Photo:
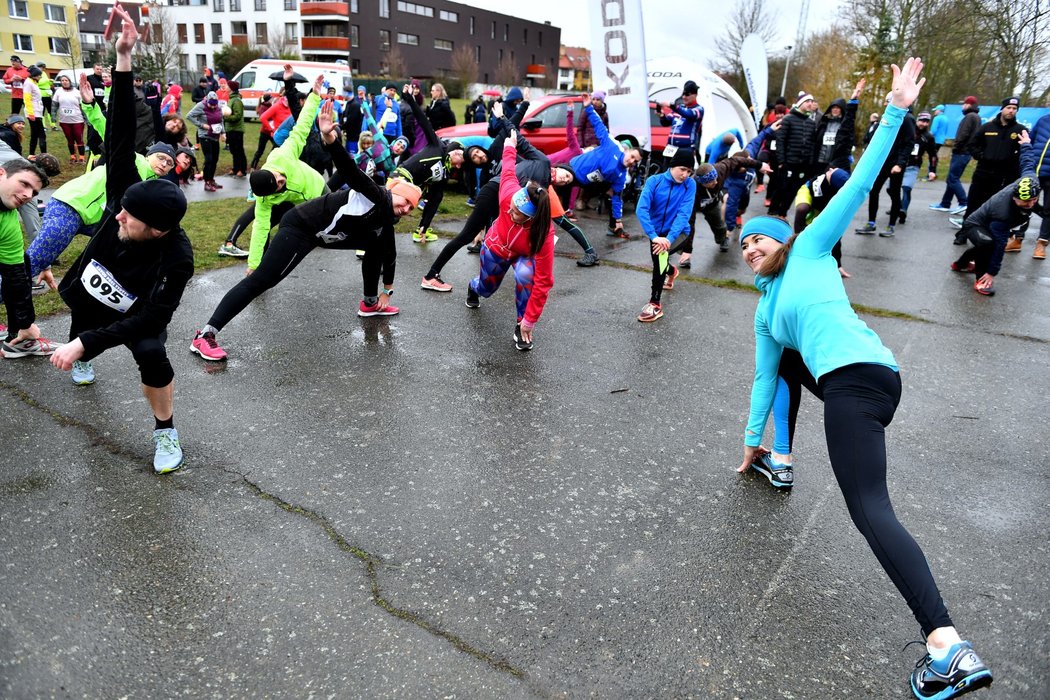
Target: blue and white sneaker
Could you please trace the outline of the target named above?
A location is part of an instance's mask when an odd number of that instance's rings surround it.
[[[180,445],[176,429],[170,428],[153,430],[153,440],[155,444],[154,468],[155,474],[164,474],[176,470],[183,465],[183,452]]]
[[[962,214],[967,210],[968,206],[967,204],[961,204],[949,210],[951,214]]]
[[[975,653],[970,643],[965,641],[953,645],[945,659],[936,662],[928,653],[916,665],[916,670],[911,674],[910,685],[915,697],[921,699],[946,700],[991,685],[993,680],[992,674]]]
[[[95,383],[95,374],[91,362],[74,361],[72,368],[71,377],[73,383],[80,386],[86,386]]]
[[[948,206],[945,206],[939,203],[929,204],[929,208],[932,210],[946,213],[952,211],[952,208]]]
[[[755,458],[751,465],[751,467],[766,477],[774,487],[781,488],[791,488],[793,485],[793,470],[792,465],[780,463],[774,460],[770,453],[766,453]]]

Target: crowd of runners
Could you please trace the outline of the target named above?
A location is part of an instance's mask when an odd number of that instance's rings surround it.
[[[822,113],[808,92],[769,106],[757,136],[746,144],[738,132],[719,133],[700,154],[704,113],[691,80],[677,102],[656,105],[671,134],[636,199],[636,223],[650,243],[651,293],[637,320],[650,323],[664,316],[661,296],[690,264],[699,212],[722,252],[736,242],[761,294],[755,316],[756,361],[740,471],[756,470],[780,490],[793,487],[792,440],[803,386],[823,401],[829,457],[852,518],[923,629],[926,653],[910,679],[919,698],[949,698],[992,683],[992,674],[955,630],[921,549],[894,515],[886,486],[885,430],[901,397],[901,383],[894,355],[852,310],[845,291],[840,239],[866,198],[869,222],[854,233],[890,237],[906,223],[912,190],[926,161],[926,179],[936,179],[937,156],[947,140],[941,106],[917,113],[922,61],[910,59],[894,75],[883,113],[871,115],[859,159],[855,120],[865,81]],[[233,224],[219,254],[246,258],[248,274],[226,294],[193,336],[190,350],[209,362],[228,359],[218,334],[259,295],[278,284],[316,247],[353,250],[362,263],[362,296],[356,312],[362,317],[393,316],[398,219],[421,206],[423,215],[411,239],[420,245],[437,239],[430,226],[450,179],[463,179],[474,208],[459,235],[448,241],[420,282],[421,289],[446,294],[454,289],[440,275],[450,258],[465,246],[479,254],[478,272],[463,290],[467,308],[476,309],[512,273],[515,285],[514,345],[523,352],[534,348],[536,328],[553,287],[555,227],[567,232],[581,248],[580,267],[599,264],[594,247],[576,224],[575,210],[591,199],[607,197],[610,236],[627,237],[621,193],[644,153],[610,137],[601,93],[583,97],[579,118],[569,109],[564,150],[543,154],[518,129],[529,105],[529,93],[515,88],[496,104],[475,103],[468,114],[489,116],[489,141],[467,144],[440,139],[435,131],[452,117],[443,88],[435,84],[425,108],[416,83],[390,84],[372,100],[364,90],[339,104],[320,77],[304,95],[288,69],[284,93],[260,110],[264,128],[251,163],[243,155],[243,132],[234,142],[234,175],[248,175],[252,202]],[[123,22],[114,69],[103,90],[86,78],[76,87],[62,83],[58,105],[70,105],[100,138],[89,152],[100,164],[56,190],[39,221],[35,200],[57,165],[4,139],[0,172],[0,274],[7,319],[2,350],[5,358],[47,356],[79,386],[95,382],[93,359],[114,346],[130,348],[155,420],[154,471],[168,473],[183,465],[183,451],[174,423],[174,373],[166,351],[167,328],[195,269],[189,235],[181,226],[198,150],[205,156],[199,185],[213,191],[219,141],[243,115],[236,83],[224,85],[223,99],[208,89],[183,120],[176,90],[169,90],[164,116],[154,120],[148,143],[139,143],[142,87],[132,74],[131,53],[138,31],[119,7]],[[949,269],[974,275],[974,291],[990,296],[1007,252],[1018,251],[1049,175],[1050,116],[1039,121],[1030,133],[1016,122],[1018,99],[1010,96],[993,119],[981,125],[973,97],[963,101],[966,114],[955,135],[945,196],[933,209],[960,214],[955,243],[969,246]],[[60,345],[43,337],[35,321],[33,283],[56,288],[71,311],[69,341]],[[48,269],[78,233],[91,239],[58,284]],[[14,78],[31,119],[40,114],[38,72]],[[84,160],[82,128],[68,131],[71,164]],[[764,195],[769,214],[742,220],[751,194]],[[1045,258],[1050,216],[1044,218],[1032,256]],[[884,186],[890,197],[889,223],[878,229],[879,199]],[[959,180],[970,157],[978,161],[968,193]],[[760,446],[770,414],[774,418],[772,451]],[[186,121],[198,128],[199,149],[187,141]],[[250,249],[239,248],[239,236],[250,228]],[[15,131],[24,118],[17,114],[7,121]],[[414,134],[407,138],[403,123],[411,118]]]

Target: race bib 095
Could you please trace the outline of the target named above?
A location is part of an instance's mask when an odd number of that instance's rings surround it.
[[[126,313],[138,298],[126,290],[122,286],[104,266],[93,259],[85,267],[80,279],[85,290],[94,298],[101,303],[121,313]]]

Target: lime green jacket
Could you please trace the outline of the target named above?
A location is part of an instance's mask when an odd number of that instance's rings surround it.
[[[68,182],[54,192],[52,197],[68,205],[78,213],[85,225],[94,225],[102,219],[106,204],[106,167],[98,167]],[[82,108],[89,123],[101,134],[105,134],[106,119],[101,110],[95,103],[90,104],[82,103]],[[136,153],[136,167],[141,180],[155,179],[157,177],[145,156]]]
[[[312,91],[304,104],[293,129],[282,146],[272,151],[262,168],[285,176],[286,184],[282,191],[256,199],[250,250],[247,264],[250,269],[256,269],[261,262],[271,226],[271,211],[274,205],[290,202],[296,205],[322,195],[326,185],[324,178],[315,170],[300,159],[320,104],[320,97]]]

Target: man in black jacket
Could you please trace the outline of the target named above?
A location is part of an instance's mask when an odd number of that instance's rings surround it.
[[[776,152],[780,174],[780,182],[773,196],[768,212],[772,216],[785,217],[793,199],[799,188],[815,170],[815,152],[817,123],[810,117],[817,109],[816,100],[809,93],[803,93],[798,99],[790,111],[781,121],[781,126],[776,138],[777,145]]]
[[[63,371],[73,370],[73,381],[81,385],[95,382],[90,360],[112,347],[126,345],[139,366],[144,393],[155,416],[154,444],[154,472],[165,473],[180,468],[184,457],[173,423],[174,372],[165,352],[166,329],[192,275],[194,263],[191,244],[179,224],[186,210],[186,200],[178,186],[166,180],[139,181],[134,154],[134,95],[131,70],[131,53],[139,34],[128,14],[118,7],[113,10],[122,20],[122,31],[116,42],[117,58],[107,130],[107,205],[93,237],[60,283],[59,292],[71,311],[70,341],[51,356],[51,363]]]
[[[968,217],[991,197],[1020,176],[1020,135],[1028,130],[1015,120],[1019,104],[1019,97],[1012,96],[1003,100],[1001,111],[992,119],[981,126],[970,145],[970,152],[977,161],[969,190],[965,217]],[[964,221],[952,219],[952,223],[960,227]]]

